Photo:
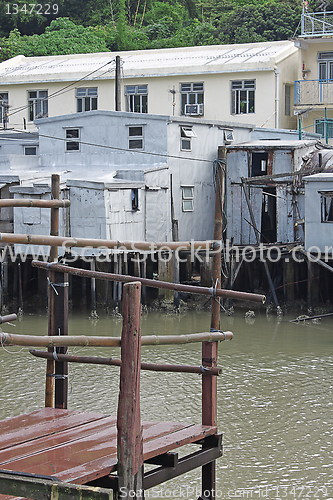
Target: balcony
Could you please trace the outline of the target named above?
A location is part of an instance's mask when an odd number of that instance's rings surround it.
[[[333,104],[333,80],[299,80],[295,82],[295,106],[318,106],[323,108]]]
[[[333,35],[333,12],[322,12],[310,13],[303,10],[301,22],[301,37],[321,37],[325,35]]]

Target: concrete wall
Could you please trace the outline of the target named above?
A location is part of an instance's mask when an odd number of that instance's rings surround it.
[[[94,111],[90,112],[63,116],[52,119],[41,119],[36,122],[40,132],[40,148],[41,166],[46,167],[58,166],[72,168],[79,165],[81,174],[84,167],[91,168],[103,165],[109,167],[109,173],[120,167],[128,169],[139,169],[143,166],[153,166],[167,163],[167,118],[133,113],[124,113],[120,112],[108,114],[102,111]],[[129,150],[129,125],[143,126],[143,134],[144,147],[142,151]],[[80,131],[80,151],[66,152],[66,128],[77,127]],[[146,154],[143,151],[159,153],[165,156]]]

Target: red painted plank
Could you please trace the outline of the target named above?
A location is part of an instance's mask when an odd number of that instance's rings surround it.
[[[30,425],[36,425],[37,422],[41,420],[44,421],[50,421],[55,419],[64,417],[70,414],[78,414],[83,412],[78,411],[68,410],[63,410],[52,408],[42,408],[26,414],[22,414],[14,417],[9,417],[1,421],[0,422],[0,433],[5,433],[9,431],[18,430]]]
[[[179,430],[148,442],[144,442],[143,449],[143,455],[145,460],[174,449],[196,441],[213,434],[217,432],[217,427],[213,427],[200,425],[193,425],[183,429]]]
[[[9,447],[4,450],[0,451],[0,469],[3,464],[25,457],[33,455],[39,452],[58,447],[60,446],[96,433],[97,432],[106,427],[115,426],[116,422],[116,417],[107,417],[102,419],[84,422],[84,424],[80,425],[75,422],[77,425],[74,427],[58,430],[58,432],[32,440],[23,443],[12,447]]]
[[[17,438],[16,434],[20,434],[19,428],[26,422],[29,424],[26,430],[32,435],[36,435],[36,439],[30,439],[24,436],[22,442],[6,448],[0,452],[0,468],[10,470],[57,476],[60,480],[82,484],[108,474],[112,471],[117,463],[117,443],[115,418],[92,413],[88,414],[77,412],[49,408],[15,418],[13,437]],[[216,432],[216,427],[212,427],[173,422],[154,423],[150,422],[143,422],[144,460],[197,440],[205,436]],[[1,429],[9,428],[11,419],[7,419]],[[42,432],[33,434],[38,426],[42,426]],[[0,432],[0,440],[6,437],[6,433]],[[0,500],[8,500],[4,496]]]
[[[45,419],[37,418],[32,423],[28,418],[25,425],[21,427],[18,426],[11,431],[0,431],[0,449],[4,449],[25,442],[53,434],[56,434],[67,429],[75,427],[99,419],[104,419],[106,416],[98,413],[81,413],[75,412],[69,413],[65,410],[60,410],[61,412],[66,411],[66,415],[62,415],[60,414],[50,420],[49,418]],[[47,408],[47,410],[55,410],[52,408]]]

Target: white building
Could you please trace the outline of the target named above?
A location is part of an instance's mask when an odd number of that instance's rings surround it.
[[[16,139],[10,148],[10,131],[6,131],[4,139],[0,141],[0,174],[5,182],[5,175],[11,180],[14,174],[20,178],[20,186],[11,186],[10,191],[14,197],[50,196],[49,184],[52,172],[60,174],[62,182],[62,196],[71,200],[71,207],[61,225],[61,234],[69,236],[137,241],[172,241],[172,217],[177,224],[179,240],[204,240],[213,238],[214,207],[215,197],[213,178],[213,165],[218,156],[218,148],[231,140],[242,142],[250,140],[254,125],[241,124],[188,117],[179,117],[98,110],[87,113],[76,113],[36,120],[39,136],[30,132],[31,144],[35,144],[35,155],[25,155],[22,144],[28,133],[22,134],[22,140],[14,133]],[[39,209],[24,209],[16,208],[14,220],[15,233],[45,234],[49,232],[48,214],[43,216]],[[10,150],[20,151],[22,155],[9,155]]]
[[[320,134],[329,144],[333,145],[333,12],[325,12],[309,13],[303,9],[301,35],[295,42],[295,46],[299,49],[297,66],[298,70],[298,76],[295,82],[295,98],[294,109],[299,119],[300,128],[304,131],[312,131]]]
[[[280,41],[237,45],[209,46],[121,52],[121,109],[134,112],[178,116],[188,115],[210,120],[236,121],[274,128],[295,129],[296,121],[292,109],[294,82],[297,78],[298,50],[291,41]],[[0,64],[0,119],[9,128],[34,129],[34,119],[95,110],[106,110],[111,111],[115,109],[115,53],[106,53],[34,57],[17,56]]]

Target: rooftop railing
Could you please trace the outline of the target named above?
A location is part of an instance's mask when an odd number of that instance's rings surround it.
[[[333,80],[296,80],[295,83],[295,105],[315,106],[320,105],[332,105],[333,101]]]
[[[303,11],[302,15],[301,24],[301,37],[319,37],[325,35],[333,35],[333,11],[325,12],[319,12],[311,13]]]

